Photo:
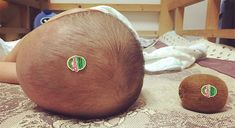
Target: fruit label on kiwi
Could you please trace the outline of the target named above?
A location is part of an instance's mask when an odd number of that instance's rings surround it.
[[[217,95],[217,88],[215,86],[208,84],[201,87],[201,94],[206,97],[208,98],[213,97]]]
[[[72,71],[77,72],[84,69],[86,66],[86,61],[84,57],[76,55],[73,55],[75,56],[70,56],[72,57],[68,58],[67,63],[67,67]]]

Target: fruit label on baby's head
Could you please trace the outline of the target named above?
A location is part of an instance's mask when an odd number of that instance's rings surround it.
[[[70,56],[72,57],[68,58],[67,63],[67,67],[72,71],[77,72],[84,69],[86,66],[86,61],[84,57],[76,55],[73,55],[75,56]]]
[[[201,87],[201,94],[206,97],[208,98],[213,97],[217,95],[217,88],[215,86],[208,84]]]

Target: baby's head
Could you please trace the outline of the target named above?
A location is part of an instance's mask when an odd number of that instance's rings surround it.
[[[98,11],[90,10],[71,13],[57,18],[41,26],[30,33],[22,40],[22,48],[19,52],[16,63],[18,79],[25,93],[36,103],[40,106],[46,109],[64,114],[87,118],[91,118],[104,117],[119,113],[125,110],[136,101],[142,88],[144,72],[144,62],[141,48],[132,31],[120,21],[112,16]],[[85,57],[86,63],[85,68],[77,72],[72,71],[67,65],[67,60],[74,55]]]

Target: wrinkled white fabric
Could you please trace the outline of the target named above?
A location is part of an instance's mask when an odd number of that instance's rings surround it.
[[[144,52],[143,53],[145,61],[145,70],[148,72],[159,72],[164,71],[181,70],[186,68],[192,65],[196,60],[201,58],[206,57],[207,47],[207,45],[200,43],[198,44],[192,45],[188,47],[184,46],[169,46],[157,49],[150,53]]]
[[[0,45],[2,48],[5,54],[8,54],[11,50],[12,52],[12,50],[20,40],[10,41],[9,42],[5,41],[0,38]]]

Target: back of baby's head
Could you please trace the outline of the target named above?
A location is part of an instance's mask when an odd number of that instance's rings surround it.
[[[131,30],[119,20],[107,14],[97,11],[90,10],[77,13],[72,13],[58,18],[41,26],[33,31],[25,37],[22,44],[23,46],[17,57],[17,71],[18,79],[23,89],[30,99],[31,99],[40,106],[49,110],[65,114],[88,118],[104,117],[119,113],[125,110],[136,101],[140,93],[143,83],[144,67],[143,69],[144,62],[142,52],[139,43]],[[73,63],[79,63],[78,65],[74,67]],[[83,64],[78,62],[82,60]]]

